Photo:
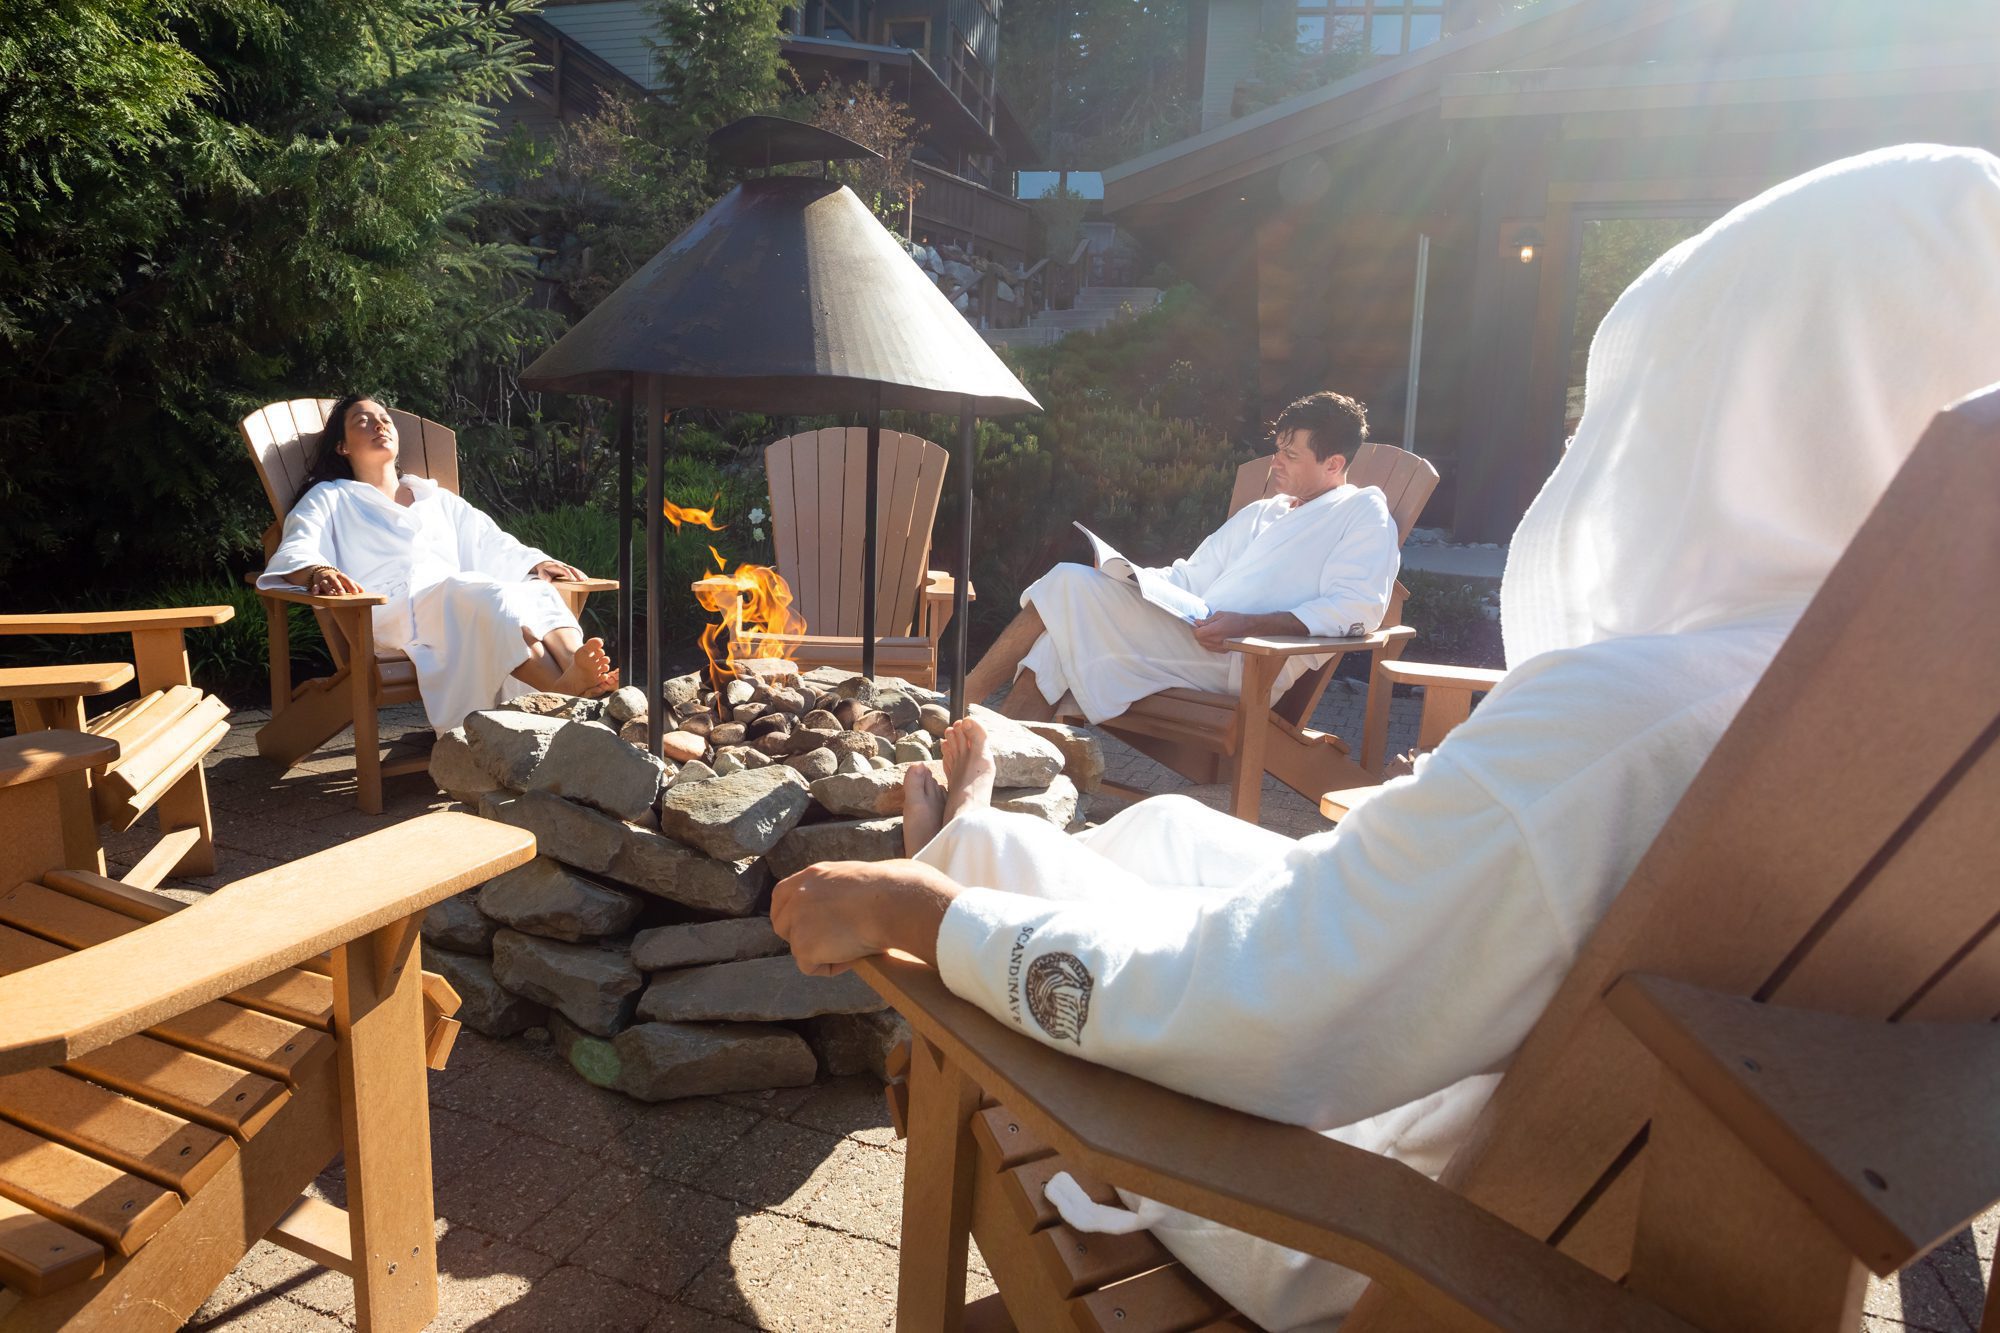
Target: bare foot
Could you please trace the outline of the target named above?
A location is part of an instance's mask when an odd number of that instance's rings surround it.
[[[913,857],[936,836],[944,821],[945,793],[930,763],[918,763],[908,769],[904,780],[903,841],[905,857]]]
[[[551,688],[551,692],[586,697],[597,697],[609,693],[617,688],[618,673],[614,670],[599,638],[589,638],[579,646],[570,664]]]
[[[952,724],[943,738],[943,768],[948,791],[943,813],[947,823],[966,809],[990,805],[997,770],[987,751],[987,736],[982,724],[969,716]]]

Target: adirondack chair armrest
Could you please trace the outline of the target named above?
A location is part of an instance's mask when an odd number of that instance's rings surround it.
[[[955,595],[956,580],[952,574],[946,571],[930,570],[926,574],[925,596],[931,598],[949,599]],[[977,600],[976,588],[968,578],[966,586],[967,598],[968,602]]]
[[[948,1060],[1084,1171],[1163,1203],[1377,1276],[1427,1306],[1434,1327],[1496,1327],[1513,1330],[1652,1330],[1691,1333],[1690,1327],[1407,1166],[1311,1132],[1186,1096],[1117,1071],[1073,1058],[1011,1030],[947,989],[934,969],[905,957],[884,955],[859,961],[855,970]]]
[[[46,730],[0,739],[0,788],[12,787],[81,770],[100,770],[118,758],[120,748],[115,741],[83,732]]]
[[[426,815],[228,885],[194,905],[88,949],[0,978],[0,1073],[59,1064],[426,910],[430,905],[532,859],[536,843],[529,833],[460,812]]]
[[[230,605],[42,615],[34,614],[0,615],[0,635],[29,634],[35,635],[66,634],[84,635],[139,632],[153,630],[180,630],[211,627],[231,620],[236,612]]]
[[[1415,662],[1397,660],[1381,664],[1380,670],[1392,683],[1476,692],[1488,691],[1497,686],[1505,674],[1503,670]]]
[[[300,589],[281,589],[259,588],[256,593],[262,599],[336,611],[352,610],[386,604],[387,595],[372,593],[324,595],[312,594]],[[251,575],[253,583],[257,576]]]
[[[587,578],[579,580],[553,580],[551,585],[560,592],[579,592],[587,594],[599,592],[616,591],[620,586],[617,580],[600,578]]]
[[[1337,652],[1360,652],[1373,651],[1415,636],[1415,629],[1405,626],[1381,628],[1365,636],[1336,638],[1303,636],[1254,636],[1228,640],[1225,645],[1229,650],[1251,656],[1283,658],[1304,655],[1321,655]]]

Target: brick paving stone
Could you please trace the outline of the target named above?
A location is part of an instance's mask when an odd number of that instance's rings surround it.
[[[706,1266],[729,1245],[743,1221],[741,1208],[731,1202],[663,1180],[649,1180],[630,1201],[571,1252],[570,1261],[600,1275],[631,1284],[665,1298],[677,1298]]]
[[[467,1171],[481,1166],[511,1133],[489,1121],[433,1104],[430,1109],[433,1179],[437,1187],[456,1179]]]
[[[890,1119],[882,1083],[872,1076],[861,1075],[832,1080],[815,1088],[812,1095],[787,1117],[792,1123],[842,1135],[873,1146],[901,1150],[904,1142],[896,1138]]]
[[[240,1285],[233,1274],[231,1282],[218,1289],[217,1298],[232,1297],[224,1304],[211,1299],[183,1328],[191,1333],[336,1333],[352,1327],[351,1323],[330,1317],[245,1282]]]
[[[646,1333],[747,1333],[756,1327],[685,1305],[671,1304],[664,1307],[647,1328]]]
[[[438,1211],[453,1224],[469,1226],[504,1240],[515,1240],[579,1189],[587,1188],[604,1168],[598,1160],[581,1152],[496,1126],[494,1148],[483,1160],[467,1166],[458,1176],[439,1185],[435,1195]]]
[[[720,1099],[728,1103],[767,1114],[786,1115],[813,1095],[813,1086],[797,1087],[722,1094]]]
[[[893,1249],[899,1244],[905,1156],[843,1138],[798,1192],[808,1199],[801,1212],[806,1220],[831,1229],[875,1240]]]
[[[232,1273],[232,1277],[241,1278],[255,1289],[284,1298],[288,1302],[335,1320],[352,1322],[354,1309],[352,1280],[266,1241],[254,1246]]]
[[[682,1303],[764,1329],[803,1333],[894,1328],[897,1252],[876,1242],[826,1231],[788,1217],[760,1214],[745,1218],[724,1252],[710,1263],[679,1298]]]
[[[454,1226],[439,1243],[439,1313],[427,1333],[454,1333],[459,1330],[488,1328],[487,1319],[529,1298],[535,1283],[557,1266],[555,1260],[530,1248],[506,1242],[468,1227]]]
[[[594,1174],[587,1185],[575,1191],[521,1233],[519,1243],[559,1261],[584,1262],[574,1254],[578,1247],[639,1197],[653,1178],[635,1171],[608,1167]]]
[[[687,1183],[706,1169],[764,1118],[760,1114],[715,1098],[692,1098],[645,1106],[622,1132],[603,1146],[598,1155],[608,1164]]]
[[[650,1293],[574,1266],[564,1266],[536,1279],[526,1295],[473,1325],[480,1333],[641,1333],[657,1318],[663,1303]]]
[[[838,1136],[797,1126],[778,1119],[767,1119],[733,1145],[707,1168],[695,1174],[690,1183],[700,1190],[752,1207],[799,1214],[810,1200],[809,1185],[819,1168],[844,1140]]]

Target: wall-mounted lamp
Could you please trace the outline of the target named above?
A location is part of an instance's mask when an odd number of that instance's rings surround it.
[[[1532,264],[1537,258],[1544,240],[1539,231],[1532,226],[1524,226],[1513,232],[1503,245],[1503,253],[1518,260],[1522,264]]]

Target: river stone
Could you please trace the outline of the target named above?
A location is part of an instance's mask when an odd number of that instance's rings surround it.
[[[505,925],[533,935],[572,942],[623,933],[637,918],[643,905],[639,897],[581,877],[549,856],[537,856],[533,861],[493,879],[479,892],[479,911]]]
[[[806,1020],[801,1028],[828,1076],[839,1077],[867,1073],[886,1080],[888,1055],[897,1046],[912,1039],[912,1031],[906,1019],[893,1010],[859,1014],[829,1014]]]
[[[929,748],[915,741],[900,740],[895,743],[893,761],[899,763],[918,763],[930,761],[933,757]]]
[[[662,750],[665,757],[676,762],[685,763],[700,760],[707,751],[708,746],[704,736],[685,729],[666,732],[662,739]]]
[[[772,957],[707,965],[663,974],[654,978],[639,1002],[638,1017],[646,1022],[793,1021],[823,1014],[871,1012],[885,1007],[884,1001],[857,975],[851,972],[831,977],[803,975],[790,957]]]
[[[624,686],[612,692],[605,700],[605,719],[612,724],[622,724],[636,718],[645,718],[649,712],[646,697],[642,690],[635,686]]]
[[[712,729],[707,739],[711,745],[719,748],[743,743],[747,737],[747,725],[742,722],[732,721],[719,724]]]
[[[526,790],[543,791],[601,810],[622,820],[647,819],[667,779],[666,765],[658,758],[619,739],[615,731],[598,723],[572,723],[557,733],[524,785]]]
[[[918,727],[921,722],[921,707],[917,701],[899,691],[884,698],[878,706],[890,721],[896,734],[906,733]]]
[[[761,714],[747,724],[746,736],[751,742],[772,734],[788,734],[793,727],[793,718],[788,714],[776,711],[769,711]]]
[[[763,854],[798,823],[810,803],[807,781],[791,768],[774,766],[766,769],[751,770],[670,790],[660,798],[659,811],[662,831],[721,860],[735,861]]]
[[[924,730],[934,737],[941,738],[952,722],[949,710],[941,704],[927,703],[920,706],[920,723]]]
[[[711,711],[698,711],[681,719],[678,729],[685,732],[704,738],[710,733],[719,720]]]
[[[813,799],[834,814],[850,818],[865,818],[881,815],[897,815],[903,811],[905,772],[899,768],[881,771],[870,768],[867,772],[825,776],[813,783],[810,789]]]
[[[625,840],[610,868],[610,876],[626,887],[698,910],[728,916],[743,916],[755,910],[770,882],[770,869],[759,859],[718,860],[653,831],[628,824]]]
[[[698,759],[687,762],[668,782],[666,786],[671,787],[679,784],[704,780],[716,776],[718,772],[707,764]]]
[[[893,745],[893,740],[897,730],[893,721],[887,713],[872,710],[862,713],[852,724],[854,730],[877,737]]]
[[[1022,722],[1023,727],[1052,744],[1063,754],[1063,773],[1070,778],[1081,793],[1089,794],[1099,790],[1105,770],[1105,759],[1102,746],[1097,736],[1082,727],[1056,722]]]
[[[556,717],[568,720],[571,707],[577,700],[574,696],[543,692],[532,692],[518,695],[495,706],[500,711],[517,711],[530,714]]]
[[[837,754],[853,753],[865,757],[873,756],[876,752],[876,738],[868,734],[849,730],[837,733],[825,744]]]
[[[464,728],[459,726],[438,738],[431,752],[428,775],[439,790],[469,804],[475,803],[480,795],[498,788],[499,784],[479,761],[468,742]]]
[[[810,1085],[816,1078],[817,1062],[805,1040],[787,1028],[751,1024],[693,1025],[674,1023],[646,1023],[629,1028],[607,1043],[588,1038],[578,1043],[570,1061],[586,1078],[644,1101],[657,1102],[679,1098]],[[600,1053],[584,1042],[609,1048]]]
[[[873,771],[869,760],[858,753],[850,752],[838,752],[835,773],[840,774],[853,774]]]
[[[733,679],[725,683],[724,692],[725,703],[732,708],[749,702],[754,692],[754,685],[749,681],[741,679]]]
[[[718,752],[714,762],[714,775],[724,776],[743,771],[751,766],[745,761],[745,755],[758,753],[743,746]],[[758,754],[759,759],[765,757]]]
[[[838,766],[838,760],[830,749],[816,748],[806,752],[794,755],[783,761],[786,766],[799,773],[809,782],[825,778],[834,774]]]
[[[800,676],[795,663],[783,657],[757,657],[737,660],[731,664],[737,678],[754,684],[767,683],[795,687],[799,684]]]
[[[792,747],[792,738],[789,731],[778,730],[766,733],[756,738],[750,743],[753,750],[765,756],[767,760],[781,758],[791,753]]]
[[[689,708],[698,701],[702,683],[701,673],[695,672],[663,681],[661,688],[662,701],[668,709],[678,710]]]
[[[878,755],[869,760],[872,767],[879,771],[888,771],[896,766],[890,758]]]
[[[838,732],[841,728],[841,720],[832,712],[821,709],[815,709],[806,713],[801,719],[800,725],[818,731]]]
[[[1034,815],[1060,828],[1067,828],[1074,822],[1079,800],[1078,788],[1064,775],[1057,775],[1046,788],[996,789],[992,805],[999,810]]]
[[[549,940],[503,928],[494,935],[493,975],[508,991],[556,1009],[586,1032],[607,1037],[630,1022],[636,997],[644,981],[624,952]]]
[[[642,716],[627,721],[620,725],[618,733],[620,740],[643,749],[649,745],[649,718]]]
[[[834,666],[821,666],[810,669],[799,677],[800,682],[823,694],[833,692],[850,679],[859,679],[858,674],[849,668]]]
[[[720,962],[727,962],[778,955],[788,951],[788,946],[774,931],[767,916],[755,916],[739,919],[668,925],[639,932],[632,941],[631,958],[635,967],[648,973]]]
[[[491,793],[481,799],[480,814],[532,832],[536,837],[539,852],[578,869],[599,873],[607,871],[624,842],[627,825],[604,814],[543,791],[533,791],[514,798]]]
[[[491,960],[427,947],[423,950],[422,967],[446,979],[462,1002],[453,1017],[467,1027],[486,1036],[500,1038],[516,1035],[548,1022],[549,1014],[545,1006],[515,994],[498,984]]]
[[[980,721],[988,737],[987,751],[996,766],[995,785],[999,788],[1045,787],[1063,768],[1063,754],[1054,744],[1031,732],[1018,722],[977,704],[968,707],[969,714]]]
[[[426,945],[436,949],[476,955],[490,955],[492,937],[498,925],[479,911],[477,900],[479,889],[465,891],[436,903],[426,911],[420,929]]]
[[[556,733],[568,725],[563,718],[519,711],[488,710],[469,713],[463,725],[473,756],[493,781],[500,786],[518,790],[524,787],[530,775],[549,749]]]

